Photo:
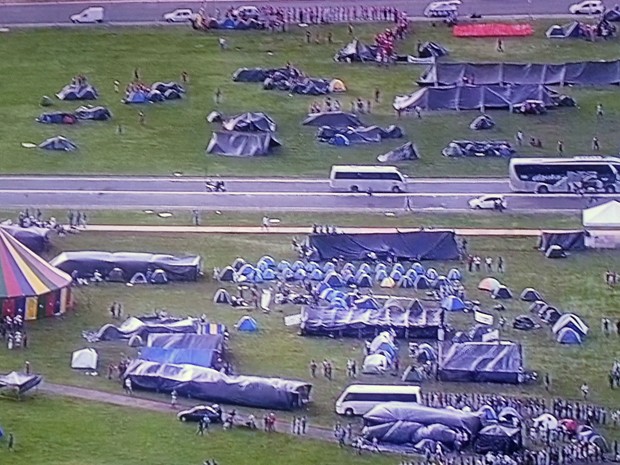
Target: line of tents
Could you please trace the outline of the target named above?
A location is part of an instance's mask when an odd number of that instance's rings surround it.
[[[112,118],[112,114],[106,107],[100,106],[90,107],[92,106],[80,106],[73,112],[60,111],[48,112],[43,113],[36,118],[36,121],[45,124],[75,124],[81,120],[102,121],[106,121]]]

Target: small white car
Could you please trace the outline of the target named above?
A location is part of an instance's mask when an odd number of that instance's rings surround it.
[[[506,201],[503,195],[490,194],[488,195],[483,195],[479,197],[469,200],[468,204],[471,209],[489,209],[493,210],[498,208],[500,204],[504,210],[506,207]]]
[[[424,16],[429,17],[447,17],[457,13],[459,5],[461,5],[461,0],[445,0],[443,1],[435,1],[428,4],[424,11]]]
[[[70,20],[74,23],[85,24],[99,23],[103,22],[104,16],[104,7],[94,6],[93,7],[89,7],[77,14],[70,16]]]
[[[163,14],[163,19],[167,22],[186,22],[191,20],[194,16],[194,12],[190,9],[176,9],[176,10]]]
[[[598,0],[586,0],[579,3],[573,4],[569,7],[569,11],[571,14],[575,14],[594,15],[603,14],[605,10],[605,7],[602,1]]]
[[[246,19],[259,19],[260,15],[260,10],[255,6],[241,6],[233,11],[233,15],[239,17]]]

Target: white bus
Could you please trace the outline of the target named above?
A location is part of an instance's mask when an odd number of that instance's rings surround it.
[[[401,174],[397,168],[393,166],[349,165],[336,165],[332,167],[330,175],[330,186],[332,190],[339,191],[362,192],[389,192],[398,193],[406,191],[406,180],[405,176]]]
[[[387,402],[399,402],[420,403],[421,399],[421,387],[413,385],[390,385],[368,384],[354,384],[347,387],[338,398],[335,404],[335,410],[337,414],[350,416],[359,415],[363,415],[379,404]]]
[[[531,192],[542,194],[553,192],[567,193],[574,192],[604,192],[611,193],[620,192],[620,158],[605,156],[582,156],[570,158],[515,158],[510,161],[509,170],[509,179],[511,190],[519,192]]]

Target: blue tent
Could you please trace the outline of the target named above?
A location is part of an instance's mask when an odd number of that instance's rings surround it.
[[[297,260],[292,264],[291,269],[294,271],[296,271],[300,269],[304,269],[304,263],[299,260]]]
[[[320,269],[316,268],[317,269],[312,270],[309,275],[309,279],[317,281],[323,280],[324,278],[324,274]]]
[[[319,283],[317,288],[316,291],[319,296],[322,296],[323,292],[328,289],[331,289],[329,285],[324,282],[320,282],[322,283]]]
[[[563,328],[569,328],[573,330],[579,334],[582,339],[586,336],[589,330],[588,326],[576,315],[571,313],[565,313],[559,318],[553,326],[552,331],[557,335]]]
[[[166,100],[166,97],[160,92],[156,90],[152,90],[148,92],[147,96],[147,100],[152,103],[163,102]]]
[[[102,106],[91,107],[85,106],[81,106],[76,109],[74,113],[77,118],[83,120],[105,121],[110,120],[112,116],[110,111],[106,108]]]
[[[423,265],[421,263],[417,262],[416,262],[412,264],[410,268],[411,269],[415,270],[417,274],[423,274],[425,273],[425,269]]]
[[[276,279],[276,275],[274,271],[272,269],[268,268],[269,269],[265,269],[262,273],[263,280],[267,281],[271,281]]]
[[[381,308],[380,304],[372,297],[368,296],[366,296],[354,301],[354,305],[359,309],[372,309],[377,310]]]
[[[448,278],[444,276],[439,276],[433,283],[435,288],[440,288],[441,286],[445,286],[449,284],[450,284],[450,282]]]
[[[250,264],[244,264],[238,271],[239,274],[243,276],[248,276],[255,273],[256,269]]]
[[[77,145],[68,139],[62,136],[57,136],[48,139],[39,144],[39,148],[46,150],[71,152],[78,149]]]
[[[329,287],[327,287],[319,292],[319,295],[320,299],[330,302],[334,297],[335,291],[336,290]]]
[[[429,268],[426,272],[425,274],[428,279],[430,280],[434,280],[438,278],[438,272],[433,268]]]
[[[556,341],[562,344],[573,345],[578,345],[582,344],[582,338],[578,332],[571,328],[565,327],[558,332],[556,336]]]
[[[540,293],[534,289],[532,288],[525,288],[522,292],[520,296],[521,301],[531,302],[540,301],[544,300]]]
[[[85,85],[70,84],[62,88],[60,92],[56,94],[57,98],[61,100],[71,101],[78,100],[96,100],[98,96],[97,90],[92,86],[87,84]]]
[[[250,332],[254,332],[258,331],[258,325],[256,321],[251,317],[246,315],[241,318],[236,325],[238,331]]]
[[[387,270],[387,266],[383,263],[377,263],[375,266],[374,271],[377,272],[380,270]]]
[[[387,271],[384,269],[380,269],[376,271],[375,276],[375,282],[380,282],[388,276]]]
[[[322,269],[324,273],[328,273],[335,270],[335,265],[333,262],[329,261],[323,265]]]
[[[367,274],[363,274],[356,280],[356,285],[361,288],[371,288],[373,284],[372,278]]]
[[[221,304],[226,304],[231,305],[232,301],[231,297],[228,291],[224,289],[218,289],[215,294],[214,297],[214,303]]]
[[[337,146],[338,147],[347,147],[351,145],[350,141],[345,135],[341,134],[337,134],[328,141],[329,145]]]
[[[306,263],[304,267],[305,271],[309,273],[317,269],[319,269],[319,267],[318,263],[311,261],[313,262],[310,262]]]
[[[277,268],[278,271],[284,271],[285,269],[289,269],[291,268],[291,264],[287,261],[285,260],[283,260],[278,263]]]
[[[512,295],[511,291],[505,286],[501,285],[495,289],[492,293],[492,298],[495,299],[512,299]]]
[[[395,272],[393,271],[398,270],[401,274],[405,273],[405,269],[404,266],[400,263],[395,263],[393,267],[392,268],[392,272]]]
[[[351,264],[353,263],[347,262],[342,268],[341,273],[343,273],[343,274],[348,271],[352,273],[356,272],[355,271],[355,265]]]
[[[343,309],[347,309],[348,307],[346,300],[340,297],[336,297],[331,300],[330,305],[331,307],[335,307]]]
[[[465,305],[463,301],[459,298],[455,296],[449,296],[444,298],[441,304],[441,308],[448,311],[461,311],[465,310]]]
[[[307,274],[305,270],[301,268],[299,269],[297,269],[294,274],[294,279],[297,280],[302,280],[306,278]]]
[[[370,274],[371,268],[369,264],[367,263],[363,263],[359,266],[357,274],[364,273]]]
[[[286,269],[281,272],[281,276],[284,280],[289,281],[294,281],[295,279],[295,275],[293,271],[289,268]]]
[[[401,272],[397,269],[394,269],[390,274],[390,276],[393,280],[397,282],[400,281],[403,276]]]
[[[405,276],[409,277],[415,280],[415,279],[418,275],[418,273],[413,269],[411,268],[406,271]]]
[[[133,91],[128,93],[122,103],[129,104],[140,104],[149,103],[149,97],[147,92],[143,91]]]
[[[65,112],[57,111],[59,112],[54,112],[44,113],[37,117],[35,121],[45,124],[76,124],[78,121],[75,115]]]
[[[345,282],[343,281],[341,276],[336,272],[332,271],[325,277],[324,282],[333,288],[345,287]]]
[[[415,283],[414,279],[408,276],[404,276],[399,280],[398,284],[398,288],[413,288],[415,287]]]
[[[236,22],[231,18],[226,18],[218,23],[219,28],[222,29],[236,29]]]
[[[218,278],[221,281],[226,282],[230,282],[234,281],[235,275],[235,270],[232,266],[228,266],[221,271]]]
[[[260,283],[264,282],[264,280],[263,275],[261,271],[257,269],[255,269],[253,274],[249,275],[248,279],[254,283]]]
[[[242,266],[246,264],[246,262],[243,258],[239,257],[237,257],[234,261],[232,265],[232,266],[236,272],[240,270]]]
[[[448,273],[447,277],[451,280],[461,280],[462,278],[462,276],[459,270],[455,268],[452,268]]]
[[[421,275],[416,277],[414,284],[415,284],[415,288],[419,290],[429,289],[431,286],[430,281],[429,283],[428,279],[424,276]]]
[[[488,421],[497,421],[498,419],[497,415],[495,411],[491,406],[487,405],[483,405],[476,413],[481,419]]]
[[[270,256],[264,256],[260,258],[259,263],[263,263],[267,265],[267,267],[271,268],[275,268],[276,267],[276,263],[274,259]]]

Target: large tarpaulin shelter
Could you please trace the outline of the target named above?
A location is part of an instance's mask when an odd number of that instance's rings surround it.
[[[30,390],[39,385],[42,381],[42,377],[38,375],[31,375],[23,373],[11,372],[4,375],[0,375],[0,390],[4,389],[15,390],[20,394],[22,394]]]
[[[190,348],[199,350],[222,352],[224,339],[223,334],[208,334],[204,335],[190,334],[156,334],[149,334],[146,344],[147,347],[151,347],[167,349],[181,349]]]
[[[23,227],[16,225],[1,225],[0,227],[24,245],[34,252],[39,254],[47,249],[50,243],[49,235],[50,233],[50,229],[37,227],[35,226]]]
[[[234,131],[214,131],[205,152],[225,156],[243,157],[264,156],[272,153],[272,149],[281,145],[279,141],[273,133],[268,133],[262,132],[258,133],[254,133]]]
[[[169,281],[196,281],[201,274],[202,260],[200,256],[177,257],[169,255],[144,253],[126,252],[111,253],[100,251],[77,251],[62,253],[53,259],[50,263],[65,272],[71,274],[75,271],[81,277],[89,277],[94,275],[95,271],[99,271],[105,277],[116,268],[122,270],[124,276],[128,282],[136,273],[146,274],[149,270],[153,271],[160,269],[164,271]]]
[[[495,85],[499,84],[522,85],[586,85],[599,86],[620,84],[620,60],[612,61],[593,61],[558,64],[544,64],[528,63],[524,64],[512,63],[448,63],[438,62],[428,68],[421,76],[417,83],[422,86],[458,86],[470,83],[478,85]]]
[[[58,315],[65,312],[72,305],[70,287],[72,280],[70,276],[45,261],[0,227],[0,294],[1,316],[20,316],[26,320]]]
[[[277,128],[276,124],[269,116],[262,112],[248,112],[231,117],[223,121],[222,126],[226,131],[255,132],[275,132]]]
[[[106,324],[97,331],[93,333],[85,333],[86,339],[90,342],[122,340],[127,340],[135,336],[140,337],[144,342],[151,334],[160,333],[164,333],[168,334],[175,333],[197,334],[199,329],[199,321],[193,318],[180,319],[176,318],[133,317],[131,317],[126,320],[118,327],[111,324]]]
[[[585,250],[585,231],[542,231],[539,237],[538,249],[545,252],[553,245],[559,245],[564,251],[575,250],[573,251]]]
[[[217,359],[217,355],[213,350],[180,349],[170,349],[155,347],[147,347],[141,349],[139,355],[140,360],[162,363],[163,364],[185,364],[209,368],[214,368],[214,363]]]
[[[603,204],[583,210],[582,215],[583,226],[587,228],[598,229],[596,228],[607,229],[616,229],[620,230],[620,201],[612,200]]]
[[[395,257],[402,260],[457,260],[459,256],[458,246],[454,231],[434,230],[436,231],[423,231],[363,234],[311,234],[308,238],[308,244],[312,251],[311,260],[320,261],[342,258],[346,260],[366,260],[370,253],[374,253],[379,259],[385,259],[389,257]]]
[[[358,127],[363,125],[358,116],[352,113],[340,112],[323,112],[321,113],[313,113],[308,115],[306,119],[302,123],[303,125],[316,126],[346,127]]]
[[[478,342],[453,343],[445,353],[440,361],[438,371],[438,378],[442,381],[489,382],[517,384],[522,382],[523,364],[522,347],[518,344],[507,342],[494,343]]]
[[[417,108],[425,111],[448,110],[477,110],[506,109],[510,110],[528,100],[542,101],[547,108],[556,106],[557,93],[548,87],[534,84],[505,86],[497,84],[480,84],[463,86],[453,85],[446,87],[424,87],[407,96],[396,96],[393,105],[394,109],[400,112],[412,112]]]
[[[179,396],[189,397],[213,402],[246,406],[256,408],[288,410],[301,407],[308,402],[312,385],[306,382],[289,380],[278,378],[265,378],[253,376],[229,376],[212,369],[188,365],[164,364],[138,360],[134,360],[127,368],[124,377],[131,380],[133,387],[148,390],[155,390],[159,392],[170,392],[175,389]]]

